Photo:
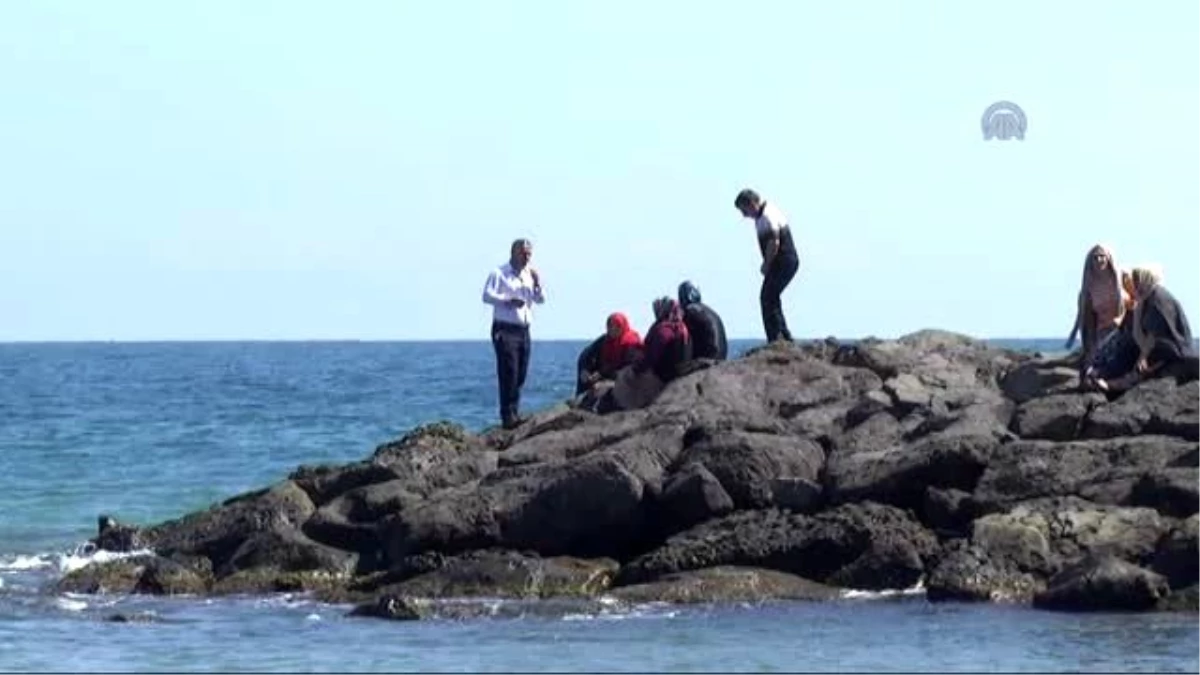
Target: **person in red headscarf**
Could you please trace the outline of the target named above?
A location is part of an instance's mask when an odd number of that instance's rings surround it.
[[[577,380],[576,395],[582,394],[601,382],[613,380],[621,369],[635,362],[640,358],[643,345],[642,339],[638,332],[632,328],[626,314],[618,312],[610,315],[607,320],[606,333],[595,340],[580,354],[577,363]]]
[[[631,410],[645,407],[655,399],[667,384],[680,376],[680,368],[691,360],[692,353],[690,337],[682,309],[677,301],[668,297],[660,297],[653,302],[652,308],[656,321],[647,333],[643,353],[639,359],[619,373],[612,388],[596,410],[602,413],[613,410]]]

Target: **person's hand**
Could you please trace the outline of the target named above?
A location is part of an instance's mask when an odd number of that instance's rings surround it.
[[[534,288],[537,289],[541,287],[540,281],[540,277],[538,271],[534,268],[530,267],[529,270],[533,284]]]
[[[1103,379],[1094,379],[1094,386],[1101,391],[1105,392],[1109,391],[1110,387],[1107,381]]]
[[[507,304],[513,308],[520,309],[525,305],[525,301],[519,298],[514,298],[509,300]]]
[[[1137,372],[1140,374],[1146,374],[1149,369],[1149,365],[1145,357],[1138,359],[1136,366]]]

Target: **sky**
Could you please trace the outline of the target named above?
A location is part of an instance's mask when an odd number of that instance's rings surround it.
[[[1060,337],[1070,332],[1085,253],[1097,241],[1112,244],[1118,265],[1157,262],[1194,323],[1200,318],[1200,2],[885,0],[739,2],[421,2],[4,0],[0,16],[0,341],[83,340],[336,339],[369,340],[487,339],[491,313],[480,297],[487,273],[506,260],[512,239],[529,236],[548,297],[535,316],[534,339],[591,339],[612,311],[625,311],[642,331],[651,321],[650,302],[690,278],[724,319],[731,338],[761,338],[759,256],[752,225],[732,207],[737,190],[752,186],[789,215],[803,262],[784,298],[786,316],[796,337],[892,337],[931,326],[983,337]],[[984,141],[980,117],[1001,99],[1019,104],[1029,120],[1025,140]]]

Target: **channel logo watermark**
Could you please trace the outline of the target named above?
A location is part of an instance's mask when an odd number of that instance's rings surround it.
[[[984,112],[981,122],[983,137],[985,141],[995,140],[1006,141],[1014,139],[1024,141],[1027,128],[1027,118],[1023,110],[1016,104],[1009,101],[999,101],[989,106]]]

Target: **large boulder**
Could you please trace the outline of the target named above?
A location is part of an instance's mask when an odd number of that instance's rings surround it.
[[[1064,442],[1038,441],[1018,441],[999,446],[995,451],[974,492],[975,501],[985,510],[999,510],[1019,502],[1037,498],[1088,494],[1092,499],[1118,505],[1129,505],[1133,487],[1144,473],[1158,471],[1196,451],[1196,443],[1166,436],[1148,436],[1133,438]]]
[[[814,516],[808,516],[775,510],[739,512],[701,525],[672,537],[661,547],[632,561],[621,569],[617,583],[624,585],[652,581],[667,574],[725,565],[738,565],[773,569],[834,586],[869,590],[904,589],[914,586],[924,573],[926,564],[936,551],[936,539],[909,515],[893,507],[872,503],[844,505]]]
[[[1168,597],[1169,589],[1166,580],[1160,575],[1111,556],[1100,556],[1085,559],[1063,570],[1049,581],[1048,588],[1034,596],[1033,605],[1038,608],[1075,611],[1111,611],[1115,610],[1142,611],[1153,609]]]
[[[1157,378],[1143,383],[1124,393],[1113,402],[1094,408],[1082,432],[1085,438],[1109,438],[1121,436],[1135,436],[1144,434],[1174,436],[1193,441],[1200,440],[1200,382],[1194,381],[1182,384],[1171,378]]]

